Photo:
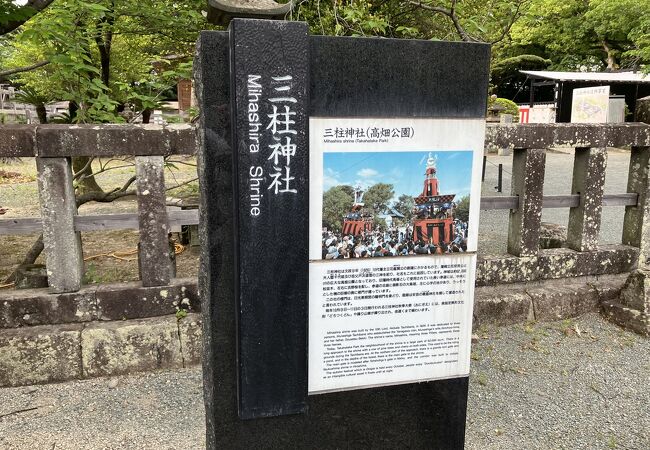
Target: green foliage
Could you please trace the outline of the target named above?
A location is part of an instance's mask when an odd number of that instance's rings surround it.
[[[650,13],[646,13],[643,17],[640,18],[640,22],[638,26],[632,30],[630,32],[628,36],[635,43],[635,48],[628,51],[626,55],[632,58],[636,58],[645,65],[644,69],[645,73],[650,72]]]
[[[46,9],[40,12],[8,0],[0,0],[0,34],[7,23],[29,21],[15,32],[0,37],[0,66],[3,70],[28,66],[45,60],[51,63],[36,70],[13,75],[12,82],[31,89],[32,93],[69,101],[78,106],[78,111],[69,118],[76,122],[124,122],[118,111],[127,103],[136,112],[158,108],[170,88],[181,78],[188,77],[198,31],[210,28],[202,14],[206,0],[56,0]],[[522,69],[592,70],[641,67],[650,72],[650,0],[461,0],[427,0],[421,3],[434,9],[427,9],[409,0],[331,0],[333,1],[299,1],[290,19],[307,21],[313,34],[441,40],[466,40],[494,42],[491,73],[494,92],[503,97],[513,98],[525,78],[518,73]],[[453,4],[454,18],[448,15]]]
[[[31,87],[27,86],[21,89],[14,97],[16,101],[21,103],[28,104],[36,106],[40,105],[44,105],[53,101],[54,100],[51,93],[42,93]]]
[[[366,208],[375,215],[382,213],[387,207],[394,195],[393,184],[377,183],[369,188],[363,195],[363,201]]]
[[[101,281],[98,275],[96,267],[93,263],[89,263],[86,267],[86,270],[82,279],[82,284],[95,284]]]
[[[182,320],[183,318],[187,317],[188,313],[191,308],[190,302],[188,298],[183,298],[180,302],[176,300],[172,303],[176,310],[175,315],[178,321]]]
[[[506,91],[508,85],[519,79],[524,79],[523,75],[518,71],[523,70],[544,70],[552,64],[551,60],[540,56],[528,54],[524,54],[515,56],[494,59],[490,70],[491,84],[498,86]],[[499,90],[497,94],[502,93]]]
[[[413,216],[413,209],[415,205],[414,197],[404,194],[398,198],[397,202],[395,202],[394,207],[397,211],[403,215],[406,222],[410,222]]]
[[[36,13],[35,9],[29,6],[22,6],[18,5],[12,0],[0,0],[0,27],[15,21],[24,21],[30,18]]]
[[[380,5],[373,5],[370,1],[358,0],[336,0],[332,2],[301,2],[296,9],[296,20],[303,20],[309,22],[312,33],[319,34],[357,36],[381,36],[385,35],[389,27],[388,19],[385,14],[385,8],[381,7],[381,2],[376,2]]]
[[[521,70],[544,70],[552,64],[551,60],[540,56],[529,54],[522,54],[515,56],[507,57],[503,57],[500,52],[496,52],[493,59],[490,72],[490,81],[491,87],[490,92],[513,100],[516,95],[524,85],[527,77],[519,72]]]
[[[49,120],[50,123],[59,124],[69,124],[73,123],[73,120],[69,113],[65,112],[63,113],[58,114]]]
[[[128,102],[138,110],[157,107],[162,94],[174,86],[178,79],[189,75],[194,46],[199,30],[209,28],[200,12],[205,6],[202,0],[186,0],[178,2],[170,0],[143,0],[135,2],[124,0],[56,0],[50,7],[33,18],[9,42],[11,50],[4,50],[2,66],[7,68],[27,66],[39,61],[51,61],[48,65],[34,71],[19,74],[13,80],[39,93],[47,93],[57,99],[73,102],[79,107],[73,118],[74,122],[121,122],[125,120],[117,113],[120,106]]]
[[[501,106],[501,107],[505,108],[502,113],[505,114],[510,114],[514,116],[514,117],[518,117],[519,113],[519,109],[518,105],[514,102],[508,99],[502,98],[496,98],[488,97],[488,107],[495,105]]]
[[[448,15],[422,8],[411,2],[403,0],[370,1],[366,0],[334,0],[330,2],[320,1],[299,2],[292,19],[307,21],[313,34],[357,36],[377,36],[397,38],[410,38],[440,40],[460,40],[461,36]],[[518,14],[518,5],[524,4],[528,0],[464,0],[456,3],[454,8],[459,24],[470,36],[472,40],[487,42],[497,40],[507,31],[510,19]],[[421,3],[431,6],[449,10],[452,5],[451,0],[432,0]]]
[[[567,70],[597,70],[606,68],[631,67],[639,63],[649,63],[650,59],[647,51],[648,41],[647,27],[650,21],[650,0],[533,0],[525,15],[513,26],[512,33],[513,44],[511,49],[518,51],[523,49],[552,60],[552,69]]]
[[[491,69],[491,75],[494,76],[504,77],[511,72],[521,70],[541,70],[552,64],[552,60],[535,55],[524,54],[503,59],[493,62]]]
[[[189,122],[193,122],[198,119],[200,115],[200,111],[198,107],[192,106],[186,111],[189,117]]]
[[[340,232],[342,228],[342,224],[343,216],[350,211],[354,201],[354,197],[350,194],[351,188],[348,186],[334,186],[324,193],[323,198],[323,226],[327,227],[328,229],[336,232]]]
[[[455,211],[455,218],[465,222],[469,222],[469,215],[470,199],[469,195],[468,195],[461,198],[457,203]]]
[[[382,230],[388,229],[387,228],[387,224],[385,219],[374,214],[373,219],[373,225],[374,227],[378,227]]]

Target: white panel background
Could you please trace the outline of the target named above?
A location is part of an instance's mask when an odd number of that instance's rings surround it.
[[[310,278],[309,339],[309,393],[318,393],[464,376],[469,372],[476,255],[481,189],[480,180],[486,122],[482,119],[381,118],[327,118],[311,117],[310,122],[310,234],[309,239]],[[470,214],[468,228],[468,253],[438,255],[366,259],[362,260],[326,261],[321,260],[323,179],[323,152],[393,152],[397,151],[414,152],[473,151],[470,196]],[[352,328],[364,325],[369,327],[380,326],[386,318],[380,316],[323,321],[319,313],[323,297],[322,277],[325,270],[334,266],[342,269],[348,267],[375,267],[407,262],[413,265],[427,264],[434,258],[438,260],[452,261],[461,259],[469,264],[464,305],[437,307],[429,315],[445,314],[447,318],[461,321],[461,337],[459,361],[453,365],[441,365],[431,368],[395,372],[389,375],[371,375],[360,377],[348,377],[336,380],[324,381],[318,376],[322,373],[323,335],[330,329]],[[387,138],[387,142],[325,142],[325,129],[344,128],[414,128],[413,138]],[[407,323],[420,323],[432,317],[412,314],[390,319]]]

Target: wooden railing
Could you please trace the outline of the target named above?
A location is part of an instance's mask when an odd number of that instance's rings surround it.
[[[627,272],[646,262],[650,254],[650,239],[645,236],[650,220],[650,182],[648,166],[650,161],[650,126],[642,124],[577,125],[573,124],[488,125],[485,145],[513,149],[511,195],[481,198],[481,209],[509,209],[508,256],[478,259],[477,284],[481,285],[586,275]],[[198,145],[195,129],[188,125],[169,126],[105,125],[10,125],[0,127],[0,157],[36,157],[42,218],[0,219],[0,235],[43,232],[50,288],[51,292],[74,292],[80,288],[83,272],[82,251],[78,232],[101,230],[134,228],[140,230],[140,263],[142,284],[146,286],[167,285],[172,274],[168,243],[168,231],[172,225],[198,224],[197,210],[166,212],[163,161],[165,155],[194,153]],[[136,158],[138,213],[86,216],[77,216],[69,157],[77,156],[112,156],[129,155]],[[545,149],[552,146],[575,147],[572,194],[559,196],[543,196]],[[539,250],[539,245],[542,208],[570,207],[566,249]],[[604,196],[606,147],[632,147],[627,192]],[[622,245],[598,246],[602,206],[626,206]]]

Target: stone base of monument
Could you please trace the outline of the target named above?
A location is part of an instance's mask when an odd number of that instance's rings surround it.
[[[307,240],[309,177],[308,118],[431,118],[484,120],[490,47],[478,44],[307,36],[307,25],[278,21],[232,21],[230,32],[202,32],[196,49],[195,82],[201,112],[199,161],[201,265],[199,284],[204,335],[204,389],[208,449],[342,449],[410,448],[415,449],[463,449],[468,386],[467,372],[453,378],[307,395],[307,303],[309,299]],[[295,146],[290,168],[271,165],[268,151],[285,137],[268,138],[275,129],[278,110],[285,113],[284,129]],[[260,189],[258,179],[264,172],[270,185]],[[278,195],[278,179],[285,183]]]

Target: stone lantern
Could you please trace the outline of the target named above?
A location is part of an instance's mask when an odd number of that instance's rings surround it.
[[[208,21],[213,24],[227,26],[232,18],[282,19],[291,12],[295,4],[295,0],[291,0],[286,3],[278,3],[273,0],[208,0]]]
[[[500,122],[500,115],[507,109],[503,106],[496,103],[489,107],[488,106],[487,112],[488,112],[486,120],[488,122]]]

